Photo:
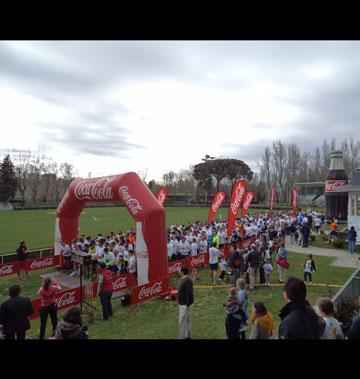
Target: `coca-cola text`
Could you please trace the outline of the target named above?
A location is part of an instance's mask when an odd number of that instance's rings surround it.
[[[131,213],[135,215],[137,214],[139,210],[143,210],[143,209],[139,203],[139,201],[131,196],[128,191],[128,186],[121,186],[119,189],[119,193],[125,203],[129,209]]]
[[[87,180],[81,180],[76,184],[74,192],[75,196],[79,200],[113,200],[113,194],[112,190],[111,183],[116,177],[107,177],[98,179],[94,182]]]

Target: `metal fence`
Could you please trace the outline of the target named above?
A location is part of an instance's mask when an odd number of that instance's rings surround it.
[[[54,248],[52,247],[47,247],[49,248],[44,248],[30,251],[26,254],[26,258],[29,259],[33,259],[45,257],[54,255]],[[0,255],[0,264],[4,264],[13,262],[17,261],[17,257],[16,253],[14,253],[10,254]]]
[[[343,300],[350,297],[355,299],[358,298],[360,302],[360,266],[352,275],[344,285],[336,294],[332,299],[336,308],[338,308],[342,301]],[[358,316],[360,316],[360,309],[358,309]]]

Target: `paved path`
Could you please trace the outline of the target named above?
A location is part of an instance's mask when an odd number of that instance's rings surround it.
[[[331,266],[345,267],[350,268],[356,268],[360,265],[359,254],[351,255],[348,251],[333,249],[322,248],[311,246],[310,242],[308,248],[304,248],[295,243],[293,244],[290,243],[290,237],[286,235],[286,248],[290,251],[298,253],[307,254],[319,255],[323,256],[327,256],[336,258],[331,264]]]

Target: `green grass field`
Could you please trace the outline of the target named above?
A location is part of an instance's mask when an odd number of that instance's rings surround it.
[[[55,221],[55,210],[25,210],[27,211],[0,212],[0,254],[14,252],[18,246],[19,241],[25,240],[29,249],[33,249],[52,246],[54,241]],[[80,217],[80,233],[93,236],[99,233],[106,235],[111,231],[117,232],[119,230],[126,231],[135,227],[134,221],[129,214],[126,208],[122,207],[101,207],[97,208],[85,208]],[[180,223],[193,222],[197,220],[206,220],[209,212],[208,208],[190,208],[171,207],[165,208],[167,225],[174,223]],[[217,218],[221,215],[223,219],[227,219],[227,209],[221,208],[217,214]]]
[[[130,319],[129,307],[122,307],[118,297],[112,301],[115,315],[108,321],[101,321],[101,307],[97,299],[94,304],[97,309],[94,323],[90,323],[85,314],[84,322],[88,327],[91,338],[118,339],[176,339],[178,335],[178,310],[177,303],[173,301],[167,301],[157,298],[142,304],[140,308],[135,308]],[[226,299],[228,288],[214,287],[216,288],[197,288],[194,293],[195,301],[192,314],[193,338],[202,339],[226,339],[224,324],[225,316],[223,305]],[[333,258],[318,256],[314,256],[317,269],[313,279],[314,283],[332,284],[343,285],[352,273],[353,269],[334,267],[330,266]],[[285,304],[280,285],[267,288],[259,288],[248,293],[251,302],[262,300],[273,314],[278,326],[279,321],[278,316],[279,310]],[[19,282],[23,287],[23,295],[35,298],[41,283],[40,275],[55,269],[49,269],[30,272],[26,282]],[[313,305],[319,297],[326,296],[332,297],[340,288],[320,287],[314,285],[308,287],[308,299]],[[290,268],[286,271],[286,276],[294,275],[299,277],[303,277],[303,269],[301,265],[305,259],[303,254],[289,253]],[[0,303],[7,298],[8,287],[19,280],[14,276],[8,276],[0,279]],[[210,270],[205,267],[198,270],[200,279],[194,285],[199,286],[210,285]],[[39,320],[31,321],[33,338],[37,338],[39,333]],[[277,284],[277,272],[276,267],[271,277],[271,283]],[[179,278],[175,277],[170,280],[170,286],[178,286]],[[47,336],[50,336],[51,328],[49,319],[47,329]]]

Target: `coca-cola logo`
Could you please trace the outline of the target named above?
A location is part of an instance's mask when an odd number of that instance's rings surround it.
[[[168,274],[171,274],[179,272],[181,267],[181,263],[179,262],[176,263],[168,266]]]
[[[98,179],[94,182],[94,181],[85,180],[81,180],[76,184],[74,192],[75,196],[79,200],[113,200],[113,195],[112,190],[111,183],[116,177],[106,177]]]
[[[72,291],[70,292],[66,292],[59,297],[56,302],[58,308],[69,306],[77,303],[76,300],[76,291]]]
[[[47,267],[55,265],[54,261],[54,257],[50,257],[48,258],[37,260],[36,259],[31,262],[30,268],[33,269],[38,268]]]
[[[145,287],[147,286],[142,287],[139,293],[138,297],[140,300],[147,297],[153,296],[157,294],[162,292],[162,283],[160,280],[159,282],[155,282],[151,287]]]
[[[249,206],[252,200],[253,196],[253,194],[252,193],[248,193],[246,196],[243,206],[244,209],[247,209]]]
[[[121,289],[122,288],[126,288],[127,286],[127,282],[126,277],[120,277],[114,281],[113,284],[113,290]]]
[[[196,266],[200,265],[205,264],[206,260],[205,257],[206,259],[205,255],[200,255],[197,257],[195,257],[191,259],[190,265],[192,266]]]
[[[235,214],[236,214],[240,206],[241,201],[245,191],[245,187],[241,182],[237,187],[236,189],[235,198],[233,202],[231,204],[231,209],[234,215]]]
[[[12,265],[4,265],[1,267],[0,268],[0,276],[10,274],[15,273],[14,266],[14,265],[10,264]]]
[[[119,193],[122,198],[124,202],[128,207],[131,213],[135,215],[137,214],[139,210],[143,210],[143,209],[140,205],[139,201],[131,196],[128,191],[128,186],[121,186],[119,189]]]
[[[330,181],[326,181],[325,190],[325,192],[335,192],[336,187],[339,187],[344,185],[348,183],[347,182],[346,180],[328,180]]]
[[[225,195],[224,193],[219,193],[216,198],[215,201],[212,206],[212,210],[215,214],[219,208],[221,204],[224,199]]]

